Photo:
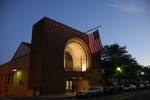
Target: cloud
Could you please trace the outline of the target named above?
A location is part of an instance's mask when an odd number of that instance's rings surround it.
[[[117,4],[109,4],[109,6],[118,10],[125,12],[131,13],[144,12],[145,10],[145,8],[141,5],[133,3],[117,3],[119,4],[115,3]]]

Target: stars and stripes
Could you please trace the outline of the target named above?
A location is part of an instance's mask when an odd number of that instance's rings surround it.
[[[88,34],[89,44],[90,50],[92,54],[97,52],[101,50],[102,49],[102,45],[101,41],[98,30],[97,30],[92,33]]]

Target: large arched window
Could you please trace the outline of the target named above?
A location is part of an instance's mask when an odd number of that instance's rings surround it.
[[[72,56],[69,52],[65,52],[64,57],[65,55],[65,69],[69,71],[69,70],[73,70],[73,60]]]
[[[66,71],[87,71],[90,65],[90,60],[89,53],[88,49],[86,45],[81,39],[76,38],[69,40],[66,44],[64,54],[64,67]]]

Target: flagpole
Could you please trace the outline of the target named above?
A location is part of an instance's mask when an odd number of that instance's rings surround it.
[[[93,28],[83,33],[87,33],[94,30],[99,28],[103,26],[100,25],[98,26]]]

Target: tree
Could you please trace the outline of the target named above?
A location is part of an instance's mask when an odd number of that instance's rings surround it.
[[[101,56],[103,65],[104,65],[105,73],[110,76],[114,76],[115,74],[115,70],[118,66],[122,66],[121,59],[122,58],[124,57],[127,52],[125,45],[124,47],[123,47],[117,44],[111,44],[113,45],[108,45],[104,46],[103,50],[102,48]]]
[[[102,48],[101,56],[103,65],[105,70],[105,74],[106,78],[114,78],[114,77],[118,78],[118,77],[122,79],[127,79],[131,80],[136,79],[137,75],[137,70],[139,69],[137,61],[129,54],[128,53],[127,49],[126,51],[126,46],[121,46],[117,44],[111,44],[113,45],[108,45],[104,46],[103,50]],[[119,68],[123,71],[121,72],[120,72],[115,69]]]
[[[102,77],[102,74],[98,68],[91,68],[88,73],[87,75],[88,79],[92,82],[93,85],[98,84]]]
[[[141,69],[139,75],[140,80],[149,81],[150,83],[150,68],[146,67],[142,67],[142,71]]]
[[[133,55],[128,54],[128,51],[126,50],[126,46],[121,46],[117,44],[111,44],[113,45],[108,45],[104,46],[104,47],[101,52],[101,56],[103,67],[103,68],[105,71],[105,78],[106,80],[115,78],[120,79],[124,79],[125,81],[128,80],[130,82],[138,82],[142,80],[146,81],[146,80],[150,81],[150,69],[148,68],[144,68],[143,66],[139,65],[137,61],[131,56]],[[116,69],[119,68],[118,70]]]

